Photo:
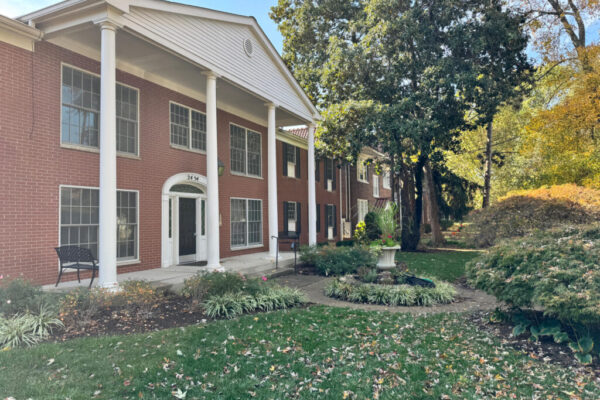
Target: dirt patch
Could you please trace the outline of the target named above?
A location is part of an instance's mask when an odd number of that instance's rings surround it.
[[[529,334],[523,334],[516,337],[512,336],[513,325],[509,323],[499,322],[490,322],[490,311],[478,311],[469,316],[469,321],[477,325],[479,329],[498,338],[502,343],[511,347],[528,355],[532,358],[543,362],[556,364],[571,369],[580,369],[587,373],[591,373],[600,378],[600,361],[595,357],[593,363],[587,366],[581,365],[573,356],[573,354],[566,344],[557,344],[551,338],[545,337],[541,337],[539,342],[529,340]]]

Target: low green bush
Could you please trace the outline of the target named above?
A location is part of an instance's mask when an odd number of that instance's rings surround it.
[[[43,304],[46,308],[56,309],[59,301],[62,295],[57,293],[51,293],[43,292],[39,286],[35,286],[28,281],[20,278],[9,280],[0,278],[0,315],[9,316],[31,312],[37,312]]]
[[[234,293],[230,292],[220,295],[214,295],[208,298],[203,304],[206,315],[212,318],[233,318],[242,314],[259,310],[262,311],[269,311],[279,309],[284,309],[306,303],[306,298],[299,290],[286,287],[275,286],[271,286],[253,294],[249,294],[241,292]]]
[[[467,264],[467,276],[472,285],[494,295],[499,299],[519,308],[541,307],[546,315],[567,323],[580,323],[588,326],[600,323],[600,223],[590,226],[566,227],[536,233],[524,238],[502,242],[487,253]]]
[[[343,240],[336,242],[336,247],[350,247],[354,246],[355,241],[352,239],[345,239],[347,240]]]
[[[444,304],[451,303],[456,296],[456,292],[453,286],[445,282],[436,282],[436,288],[427,288],[418,286],[402,285],[386,285],[357,282],[347,278],[338,278],[329,283],[325,289],[325,294],[329,297],[351,302],[360,303],[378,304],[394,306],[431,306],[435,304]]]
[[[207,298],[213,296],[219,296],[231,293],[243,292],[254,295],[270,285],[266,278],[247,278],[241,274],[229,272],[201,272],[184,281],[184,286],[182,290],[182,294],[198,304],[202,302]]]
[[[320,248],[312,246],[310,247],[306,246],[301,248],[300,260],[304,263],[315,267],[320,274],[328,276],[331,275],[343,275],[356,272],[359,267],[375,267],[377,260],[377,256],[376,252],[369,248],[364,246],[342,247],[325,246]]]

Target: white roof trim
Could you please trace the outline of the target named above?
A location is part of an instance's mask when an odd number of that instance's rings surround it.
[[[52,18],[53,14],[58,14],[70,8],[86,8],[92,5],[106,4],[112,6],[125,13],[129,12],[129,7],[135,7],[211,19],[226,22],[244,25],[251,28],[266,48],[273,62],[282,72],[290,85],[308,109],[313,119],[319,119],[319,112],[285,64],[280,56],[254,17],[240,15],[194,6],[159,0],[66,0],[22,16],[18,20],[27,22],[31,20],[42,19],[46,17]]]
[[[40,40],[43,36],[43,32],[35,28],[31,27],[13,19],[0,15],[0,26],[11,31],[25,36],[30,39],[36,40]]]

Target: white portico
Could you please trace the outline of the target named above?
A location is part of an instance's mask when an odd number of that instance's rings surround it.
[[[268,128],[263,140],[267,140],[267,169],[260,178],[267,181],[268,195],[263,229],[268,229],[268,247],[270,255],[274,257],[278,224],[276,139],[278,127],[309,125],[308,187],[309,243],[316,243],[314,124],[318,112],[290,73],[254,18],[225,13],[197,7],[155,0],[67,0],[21,17],[20,21],[43,32],[43,40],[100,62],[99,185],[99,224],[98,255],[100,267],[99,284],[104,287],[117,289],[117,157],[124,156],[117,151],[116,129],[117,69],[205,103],[206,124],[205,175],[183,171],[166,179],[162,184],[161,199],[161,249],[160,266],[165,267],[178,264],[183,260],[206,261],[209,268],[219,268],[224,239],[221,233],[223,199],[219,192],[219,155],[230,150],[218,148],[222,133],[218,131],[217,110],[222,110]],[[176,239],[173,235],[174,224],[182,225],[178,216],[193,209],[196,223],[194,253],[186,254],[180,250],[186,232],[181,231]],[[150,156],[142,152],[133,157],[143,158]],[[148,101],[140,91],[140,103]],[[145,133],[142,129],[138,135],[143,141]],[[196,189],[188,190],[178,185],[187,185]],[[199,170],[191,165],[188,171]]]

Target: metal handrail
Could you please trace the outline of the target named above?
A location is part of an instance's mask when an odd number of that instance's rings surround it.
[[[297,250],[299,246],[299,238],[297,239],[289,239],[293,245],[294,255],[294,270],[296,270],[297,262]],[[277,271],[278,267],[279,249],[280,243],[280,239],[278,235],[272,235],[271,239],[275,238],[277,243],[276,246],[276,263],[275,268]]]

